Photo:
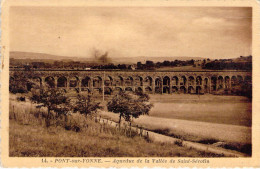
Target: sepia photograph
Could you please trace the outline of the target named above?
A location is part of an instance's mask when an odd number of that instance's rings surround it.
[[[253,62],[253,8],[246,6],[121,6],[26,6],[18,5],[9,7],[9,33],[8,66],[8,97],[8,157],[76,157],[97,158],[108,157],[116,159],[101,162],[120,163],[131,163],[131,157],[137,158],[146,157],[162,158],[195,157],[200,160],[192,163],[209,163],[208,158],[252,158],[252,142]],[[151,163],[163,163],[163,161],[151,160]],[[179,163],[186,163],[185,159]],[[122,157],[129,159],[115,158]]]

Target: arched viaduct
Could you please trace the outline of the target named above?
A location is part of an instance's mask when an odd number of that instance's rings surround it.
[[[161,94],[168,93],[166,94],[179,93],[213,93],[221,90],[230,89],[235,86],[243,83],[252,84],[252,72],[244,71],[120,71],[112,70],[108,71],[64,70],[34,70],[30,71],[32,78],[42,87],[46,86],[47,83],[49,87],[64,89],[66,91],[72,90],[78,92],[84,92],[96,94],[103,93],[109,95],[113,94],[121,90],[130,91],[143,91],[150,94]],[[10,70],[10,84],[14,77],[16,70]],[[26,70],[21,72],[26,74]]]

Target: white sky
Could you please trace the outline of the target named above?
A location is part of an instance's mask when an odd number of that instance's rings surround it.
[[[93,50],[96,49],[109,52],[109,57],[157,56],[188,56],[214,58],[232,58],[251,54],[252,14],[251,8],[246,8],[186,7],[155,7],[151,8],[143,7],[138,8],[130,7],[118,8],[120,7],[16,7],[12,7],[10,18],[10,45],[11,51],[16,51],[46,53],[65,56],[92,57]]]

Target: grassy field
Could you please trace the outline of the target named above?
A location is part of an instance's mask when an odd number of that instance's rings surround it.
[[[252,103],[247,98],[238,96],[225,96],[203,95],[199,96],[195,95],[151,95],[151,100],[154,104],[149,116],[142,116],[139,118],[134,120],[133,124],[138,125],[155,132],[179,138],[186,140],[208,144],[213,144],[219,142],[223,142],[233,149],[250,154],[251,140],[251,127],[252,116],[251,109]],[[118,122],[118,115],[110,112],[101,112],[102,116]]]
[[[193,95],[155,95],[151,97],[151,101],[155,104],[149,115],[153,117],[158,117],[174,119],[181,119],[186,120],[208,122],[213,123],[228,124],[246,126],[251,126],[252,122],[252,104],[246,97],[234,96],[227,96],[205,95],[199,95],[201,96]]]
[[[76,113],[71,116],[70,125],[75,125],[80,126],[80,130],[77,132],[66,129],[56,121],[56,123],[47,129],[44,124],[43,114],[47,113],[45,108],[39,109],[35,108],[35,105],[28,102],[18,102],[15,95],[10,97],[9,128],[9,155],[12,157],[206,157],[219,156],[214,154],[202,152],[196,150],[183,147],[176,144],[165,144],[152,142],[136,135],[137,136],[128,137],[112,128],[103,126],[99,123],[97,123],[92,120]]]

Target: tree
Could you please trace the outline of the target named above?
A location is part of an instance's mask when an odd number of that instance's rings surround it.
[[[109,101],[107,105],[108,111],[110,111],[119,114],[119,126],[120,126],[122,116],[125,120],[126,121],[131,121],[131,118],[137,118],[141,115],[149,114],[149,112],[153,105],[149,102],[150,96],[141,92],[137,92],[132,94],[129,94],[123,91],[121,91],[121,92],[113,97],[111,101]]]
[[[102,107],[98,101],[98,103],[94,102],[90,95],[86,96],[82,95],[78,95],[77,98],[77,100],[74,108],[74,112],[79,112],[80,114],[84,114],[86,116],[96,112],[98,109],[102,109]]]
[[[28,93],[33,86],[34,85],[35,85],[32,79],[31,72],[29,71],[25,72],[23,71],[21,72],[15,72],[12,78],[10,76],[9,85],[9,90],[10,92],[15,94],[16,93]]]
[[[35,103],[42,104],[39,106],[46,107],[47,107],[48,111],[48,113],[46,119],[46,127],[50,127],[51,111],[54,111],[56,114],[56,118],[57,118],[62,115],[63,115],[67,116],[69,112],[71,109],[70,100],[65,94],[63,90],[55,89],[55,88],[53,89],[49,89],[44,91],[40,94],[33,94],[31,98],[31,101]]]
[[[137,62],[137,69],[142,69],[143,67],[142,63],[141,62]]]

